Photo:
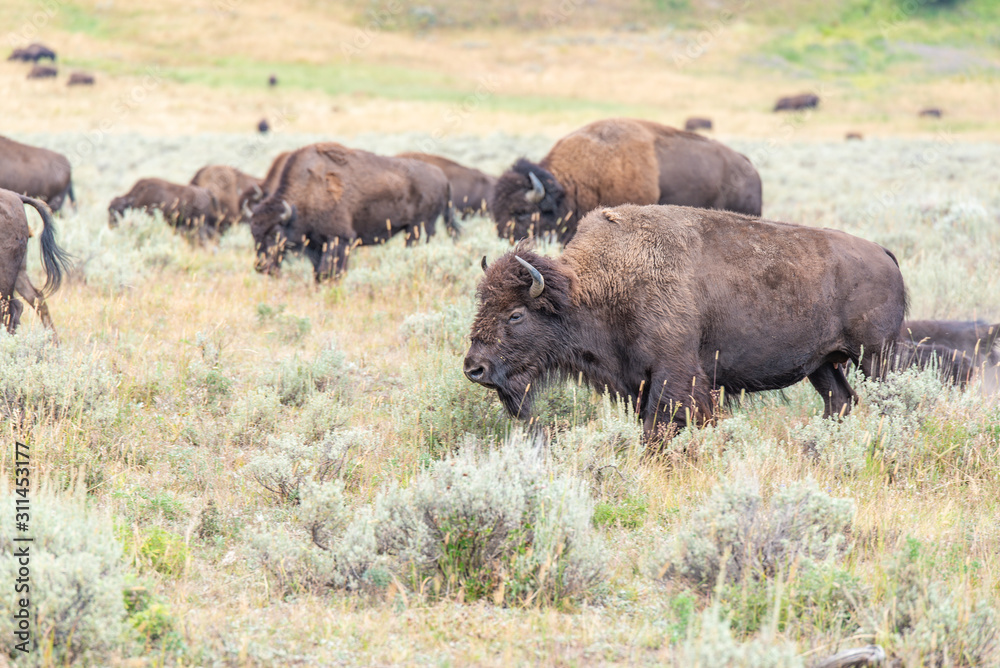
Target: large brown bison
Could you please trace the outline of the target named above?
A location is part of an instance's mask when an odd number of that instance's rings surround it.
[[[71,166],[66,157],[53,151],[20,143],[0,135],[0,187],[44,201],[52,211],[59,211],[67,197],[75,204],[71,175]]]
[[[260,187],[260,180],[233,167],[221,165],[209,165],[199,169],[190,181],[190,185],[202,187],[212,193],[218,201],[222,211],[222,218],[220,222],[220,232],[232,224],[240,222],[243,217],[243,212],[241,208],[241,195],[248,190],[253,192],[255,185],[258,191]]]
[[[739,214],[686,207],[628,205],[591,212],[558,259],[540,256],[522,247],[486,266],[464,369],[467,378],[496,391],[511,416],[529,417],[533,389],[550,374],[584,377],[596,389],[607,390],[633,402],[649,436],[670,425],[711,419],[716,390],[724,388],[726,396],[783,388],[808,378],[824,400],[824,416],[848,413],[857,397],[843,374],[844,362],[860,360],[864,372],[878,374],[878,353],[897,338],[906,306],[904,283],[893,254],[880,246],[840,231],[768,221]]]
[[[774,112],[783,111],[799,111],[817,107],[820,101],[818,95],[810,93],[799,94],[799,95],[783,97],[777,101],[773,110]]]
[[[56,53],[52,50],[44,45],[39,43],[33,43],[25,48],[17,48],[7,57],[7,61],[37,62],[42,59],[56,60]]]
[[[476,169],[464,166],[447,158],[431,154],[416,152],[403,152],[396,157],[416,159],[438,167],[445,173],[451,185],[453,204],[457,212],[461,213],[463,220],[474,214],[486,213],[496,182],[496,178]]]
[[[136,182],[126,195],[114,198],[109,205],[109,227],[116,228],[119,219],[127,209],[139,209],[151,214],[157,210],[161,211],[164,218],[169,224],[184,232],[197,234],[201,241],[215,236],[223,219],[222,209],[216,197],[207,189],[196,186],[176,184],[157,178],[143,178]]]
[[[0,318],[9,332],[14,333],[24,306],[13,295],[14,289],[36,310],[43,324],[56,333],[44,298],[57,290],[68,266],[69,258],[58,246],[55,240],[55,227],[48,208],[43,202],[8,190],[0,189]],[[26,261],[28,240],[31,235],[23,204],[28,204],[37,210],[42,219],[44,226],[40,239],[42,260],[46,271],[46,283],[41,291],[34,287],[28,278]]]
[[[262,181],[245,189],[240,196],[239,203],[243,221],[248,222],[252,215],[252,208],[274,191],[278,186],[285,163],[292,152],[287,151],[281,153],[275,158]]]
[[[450,202],[450,186],[447,178],[439,168],[417,160],[382,156],[332,143],[318,143],[295,151],[287,159],[277,188],[253,210],[250,224],[257,248],[256,271],[277,274],[286,251],[303,252],[312,262],[317,282],[346,271],[349,251],[355,246],[381,243],[400,232],[405,232],[408,245],[414,243],[424,230],[428,238],[434,234],[436,219],[442,216],[450,233],[458,234]]]
[[[555,233],[564,245],[574,236],[579,218],[597,207],[624,204],[671,204],[728,210],[760,216],[762,199],[760,175],[746,157],[713,140],[648,121],[618,118],[594,122],[560,139],[538,165],[523,158],[498,179],[490,209],[501,237],[514,240],[536,235]]]

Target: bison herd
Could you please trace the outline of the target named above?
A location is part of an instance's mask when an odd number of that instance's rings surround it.
[[[619,118],[596,121],[565,136],[537,163],[522,158],[497,178],[437,155],[412,152],[387,157],[329,141],[279,154],[262,180],[226,165],[202,167],[186,185],[145,177],[107,207],[112,228],[129,209],[160,213],[167,222],[202,243],[241,223],[248,224],[255,243],[254,268],[276,276],[287,253],[301,254],[312,262],[316,282],[342,277],[354,248],[382,243],[400,233],[409,245],[434,236],[439,218],[456,242],[461,231],[456,218],[485,213],[515,249],[490,263],[485,258],[464,372],[469,380],[495,390],[511,417],[529,418],[535,389],[549,377],[577,377],[632,402],[649,438],[663,438],[684,425],[712,421],[721,401],[748,393],[785,388],[807,378],[823,399],[825,417],[846,416],[857,398],[844,373],[850,364],[872,379],[911,366],[937,365],[945,377],[962,385],[976,372],[996,375],[1000,357],[1000,326],[979,322],[905,320],[908,293],[892,251],[844,232],[762,219],[762,180],[749,159],[716,141],[645,120]],[[53,327],[43,298],[57,288],[69,262],[56,243],[51,215],[74,197],[69,161],[62,155],[0,137],[0,310],[7,330],[13,332],[24,309],[13,295],[15,289]],[[42,292],[32,286],[25,271],[28,228],[24,205],[35,207],[45,222],[40,241],[47,280]],[[532,251],[534,238],[548,238],[564,246],[561,255],[552,258]],[[816,106],[816,96],[780,100],[776,110]]]

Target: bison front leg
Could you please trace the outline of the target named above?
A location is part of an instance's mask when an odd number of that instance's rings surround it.
[[[7,330],[9,334],[14,334],[19,323],[21,314],[23,310],[23,306],[19,300],[12,296],[9,298],[4,298],[0,297],[0,322]]]
[[[653,374],[644,406],[643,419],[645,435],[649,439],[668,437],[678,429],[691,424],[704,424],[712,419],[711,387],[706,376],[698,365],[688,372],[662,372]]]
[[[16,291],[36,310],[44,326],[48,328],[52,331],[53,342],[58,343],[58,337],[47,306],[44,300],[42,293],[35,288],[31,283],[25,270],[18,273],[15,285]]]
[[[350,242],[340,237],[336,237],[329,241],[325,242],[319,255],[319,263],[314,265],[315,280],[318,283],[329,278],[338,278],[347,270],[347,261],[350,248]]]
[[[849,414],[853,405],[857,400],[857,395],[847,382],[841,365],[827,362],[812,373],[808,375],[808,379],[824,400],[824,418],[835,416],[845,416]]]

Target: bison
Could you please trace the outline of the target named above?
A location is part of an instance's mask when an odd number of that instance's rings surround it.
[[[419,160],[438,167],[445,173],[451,185],[453,202],[456,211],[461,213],[463,220],[474,214],[485,213],[488,209],[488,203],[492,196],[496,182],[496,178],[476,169],[464,166],[454,161],[440,156],[417,152],[403,152],[396,157],[414,159]]]
[[[728,210],[760,216],[762,199],[760,175],[746,157],[713,140],[648,121],[620,118],[594,122],[560,139],[538,165],[523,158],[498,179],[490,209],[501,237],[515,240],[534,235],[555,234],[564,245],[574,236],[579,218],[597,207],[624,204],[671,204]]]
[[[189,185],[203,187],[215,196],[221,208],[221,216],[219,224],[220,232],[225,230],[231,224],[240,222],[244,214],[241,205],[241,195],[247,191],[260,191],[260,180],[233,167],[221,165],[210,165],[200,168],[190,181]]]
[[[774,112],[785,111],[799,111],[817,107],[820,101],[817,95],[810,93],[805,93],[793,96],[783,97],[778,100],[773,110]]]
[[[919,117],[942,118],[943,114],[942,110],[938,108],[925,108],[918,113]]]
[[[243,221],[248,222],[252,215],[252,209],[261,201],[276,189],[280,180],[282,171],[291,151],[287,151],[280,154],[275,158],[262,181],[244,190],[240,196],[239,203]]]
[[[52,50],[44,45],[39,43],[34,43],[25,48],[16,48],[6,60],[10,61],[37,62],[42,59],[56,60],[56,53]]]
[[[15,289],[38,313],[43,325],[51,329],[55,339],[55,330],[44,298],[50,295],[58,289],[69,264],[69,257],[55,242],[55,226],[46,204],[37,199],[24,196],[8,190],[0,189],[0,316],[9,333],[14,333],[24,306],[12,295]],[[24,209],[25,204],[32,206],[41,216],[44,226],[40,239],[42,260],[46,271],[46,282],[41,291],[34,287],[28,277],[26,260],[28,240],[31,235]]]
[[[277,188],[253,209],[250,225],[257,249],[256,270],[274,275],[278,273],[285,252],[300,251],[312,261],[316,281],[338,276],[346,270],[349,251],[355,246],[382,243],[398,232],[405,232],[408,246],[418,240],[423,226],[428,238],[434,234],[437,217],[443,216],[446,227],[455,236],[458,232],[450,203],[450,186],[447,178],[439,168],[417,160],[382,156],[332,143],[319,143],[294,151],[286,160]]]
[[[77,72],[72,72],[67,82],[67,86],[82,85],[94,85],[95,81],[94,76],[86,72],[76,71]]]
[[[109,205],[109,227],[113,228],[118,225],[118,220],[127,209],[139,209],[151,214],[154,210],[159,210],[170,225],[189,233],[196,233],[202,240],[215,236],[224,217],[218,200],[209,190],[197,186],[176,184],[157,178],[143,178],[136,182],[126,195],[114,198]]]
[[[917,344],[928,344],[939,345],[956,350],[973,361],[977,367],[986,362],[1000,365],[1000,323],[992,324],[984,321],[924,320],[906,320],[900,329],[900,339]]]
[[[20,143],[0,135],[0,187],[44,201],[52,211],[59,211],[67,197],[75,206],[70,163],[66,157],[53,151]]]
[[[964,387],[977,370],[972,357],[959,350],[946,345],[931,343],[916,343],[903,339],[890,346],[882,356],[883,372],[897,372],[912,368],[924,369],[932,366],[937,368],[942,380]]]
[[[807,378],[824,399],[824,416],[847,414],[857,397],[844,376],[843,362],[859,360],[865,373],[880,377],[879,355],[897,338],[906,307],[904,283],[894,255],[881,246],[839,231],[770,221],[729,212],[684,207],[627,205],[593,211],[581,221],[577,234],[557,259],[536,255],[523,245],[487,266],[477,292],[479,304],[463,369],[469,380],[496,390],[507,411],[514,417],[529,418],[534,388],[550,374],[583,378],[593,386],[628,399],[642,419],[647,437],[680,425],[712,419],[717,389],[728,395],[784,388]]]
[[[691,117],[686,120],[684,130],[690,132],[694,132],[698,130],[706,130],[710,131],[713,130],[713,123],[711,119],[702,117]]]
[[[257,129],[259,133],[264,134],[270,131],[270,125],[266,118],[262,118],[257,125]]]
[[[31,79],[55,78],[58,74],[58,69],[51,66],[41,65],[35,64],[29,72],[26,78]]]
[[[862,133],[852,131],[845,134],[845,140],[850,141],[860,141],[864,139]]]

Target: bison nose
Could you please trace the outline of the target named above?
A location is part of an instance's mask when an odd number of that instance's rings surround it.
[[[473,358],[470,356],[465,359],[464,368],[465,375],[473,382],[480,382],[486,377],[487,371],[487,366],[485,363]]]

